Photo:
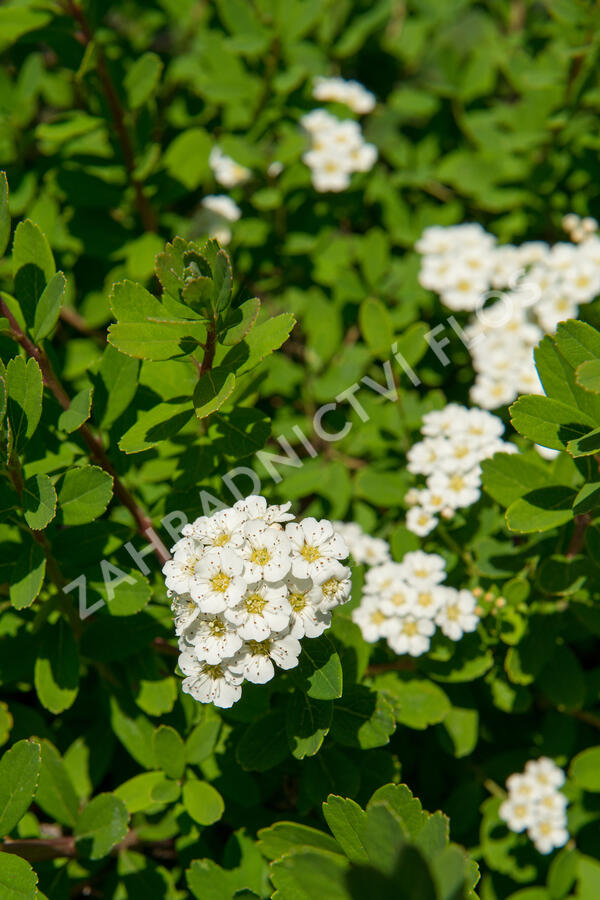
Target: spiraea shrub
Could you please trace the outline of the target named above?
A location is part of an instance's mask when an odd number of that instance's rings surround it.
[[[580,0],[423,2],[380,0],[5,0],[0,18],[0,900],[317,900],[598,900],[600,892],[600,237],[598,230],[598,8]]]

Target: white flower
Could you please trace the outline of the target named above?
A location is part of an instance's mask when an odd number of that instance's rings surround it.
[[[259,520],[250,520],[245,527],[246,544],[240,552],[245,560],[244,576],[248,582],[253,583],[263,580],[270,582],[278,582],[285,578],[289,572],[291,564],[289,540],[282,530]]]
[[[380,608],[385,615],[392,617],[404,616],[415,613],[418,595],[417,590],[400,579],[383,592],[380,601]]]
[[[290,622],[291,609],[287,594],[287,588],[283,585],[271,585],[264,582],[250,585],[239,604],[232,608],[227,609],[224,614],[225,618],[237,628],[237,632],[242,640],[251,640],[262,641],[273,633],[285,630]]]
[[[292,610],[290,621],[290,634],[294,637],[299,639],[305,636],[311,638],[318,637],[329,626],[331,619],[330,606],[325,606],[322,586],[316,586],[311,578],[297,579],[291,576],[285,581],[288,592],[288,601]],[[340,600],[331,603],[331,609],[339,602],[344,602],[339,587],[342,582],[336,581],[335,589],[340,595]]]
[[[313,85],[313,98],[322,101],[331,101],[345,104],[358,114],[371,112],[375,105],[375,96],[357,81],[351,80],[347,81],[338,77],[327,78],[323,77],[315,77]]]
[[[222,708],[229,708],[240,698],[243,675],[223,664],[211,665],[198,659],[192,648],[181,652],[179,659],[179,666],[185,677],[182,684],[183,691],[190,694],[197,700],[204,703],[211,702]]]
[[[526,764],[525,769],[526,774],[532,778],[535,785],[542,791],[552,791],[562,786],[565,781],[565,776],[563,771],[549,757],[540,757],[539,759],[530,761]]]
[[[435,619],[438,612],[446,602],[447,592],[452,589],[438,585],[417,590],[416,598],[413,605],[413,614],[418,618],[428,618]]]
[[[211,517],[201,517],[191,527],[194,538],[208,548],[219,548],[227,546],[236,549],[242,546],[244,539],[243,527],[245,523],[245,516],[235,509],[217,510]]]
[[[220,663],[224,659],[234,656],[242,645],[242,638],[236,629],[223,617],[203,614],[196,619],[191,627],[186,632],[184,636],[186,642],[193,645],[198,659],[213,665]]]
[[[286,670],[293,668],[297,665],[301,647],[299,641],[289,634],[284,636],[274,636],[260,642],[256,641],[250,641],[245,644],[240,652],[239,665],[246,679],[257,684],[265,683],[275,676],[273,662],[279,667]]]
[[[208,613],[219,613],[223,611],[229,606],[234,606],[240,601],[244,593],[246,585],[241,575],[244,567],[243,561],[234,551],[226,549],[213,550],[206,554],[202,558],[196,565],[190,593],[192,597],[199,605],[202,611]]]
[[[479,468],[465,472],[456,472],[450,475],[446,472],[439,471],[433,474],[428,481],[428,487],[445,498],[448,505],[455,508],[470,506],[480,498],[480,486],[481,482]]]
[[[241,214],[241,210],[233,200],[226,195],[207,195],[202,199],[201,204],[203,207],[216,214],[228,221],[233,222],[239,220]]]
[[[214,147],[209,156],[209,164],[217,181],[224,186],[230,188],[245,182],[250,178],[251,174],[250,170],[236,162],[230,157],[225,155],[218,147]]]
[[[189,592],[193,581],[196,567],[202,557],[202,550],[192,538],[184,537],[172,548],[174,552],[173,558],[165,563],[162,570],[167,588],[178,594],[184,594]]]
[[[195,620],[200,614],[200,608],[196,601],[192,599],[189,594],[185,593],[181,595],[174,594],[171,604],[171,609],[174,619],[176,634],[181,635]]]
[[[563,846],[569,840],[569,834],[565,824],[564,816],[557,817],[550,815],[534,822],[528,829],[528,835],[533,842],[538,852],[545,855],[549,853],[554,849]]]
[[[535,820],[534,806],[532,802],[522,798],[516,798],[504,801],[499,808],[499,815],[502,820],[505,821],[509,829],[517,833],[521,832],[529,828]]]
[[[445,560],[437,554],[428,554],[422,551],[415,551],[405,554],[401,564],[403,576],[409,584],[418,590],[425,590],[443,582],[445,578]]]
[[[364,598],[360,606],[352,611],[352,620],[360,627],[363,639],[369,643],[374,643],[384,636],[384,631],[382,631],[382,627],[388,619],[381,609],[378,601],[372,598]]]
[[[414,533],[420,536],[424,536],[428,534],[435,528],[438,523],[438,519],[429,511],[423,507],[415,506],[408,511],[406,517],[406,527]]]
[[[320,573],[326,570],[331,560],[340,560],[348,556],[348,549],[342,537],[335,533],[332,523],[327,520],[319,520],[309,517],[298,523],[287,523],[285,532],[291,544],[292,568],[292,574],[297,578],[318,577]]]
[[[336,560],[330,559],[326,566],[317,572],[313,577],[313,586],[311,592],[311,601],[318,604],[323,612],[329,612],[337,606],[347,602],[351,592],[351,569]]]
[[[392,636],[388,636],[388,643],[393,650],[400,655],[407,654],[416,657],[428,651],[430,644],[430,638],[436,629],[432,620],[427,618],[416,618],[412,616],[407,616],[400,620],[397,632]]]
[[[439,610],[436,617],[436,622],[446,636],[455,641],[459,640],[465,632],[474,632],[480,619],[475,613],[477,602],[473,594],[467,590],[456,591],[452,588],[446,588],[445,604]]]
[[[267,501],[263,496],[251,495],[242,500],[235,502],[233,509],[243,515],[246,520],[263,520],[268,524],[283,523],[294,519],[294,515],[288,512],[291,506],[291,502],[281,505],[267,505]]]

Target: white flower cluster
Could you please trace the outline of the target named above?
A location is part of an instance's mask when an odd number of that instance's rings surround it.
[[[376,101],[375,96],[356,80],[346,80],[340,77],[318,77],[314,78],[312,96],[322,102],[336,102],[344,104],[357,114],[365,114],[370,112],[374,109]]]
[[[576,242],[560,242],[551,246],[544,242],[526,242],[521,245],[498,245],[495,238],[476,223],[446,227],[436,226],[426,228],[415,247],[423,256],[419,278],[424,287],[439,294],[442,302],[453,310],[474,312],[475,316],[465,330],[465,337],[477,376],[470,395],[473,402],[486,409],[493,409],[512,402],[518,394],[540,392],[541,388],[533,360],[533,349],[545,332],[552,332],[559,321],[577,316],[580,304],[588,303],[600,293],[600,238],[593,230],[594,220],[565,217]]]
[[[517,452],[515,446],[502,440],[504,425],[500,418],[483,409],[465,407],[452,403],[442,409],[429,412],[423,416],[422,433],[424,439],[412,445],[407,455],[407,468],[411,473],[426,476],[426,488],[410,490],[405,498],[411,507],[406,515],[406,527],[420,537],[429,534],[438,524],[438,515],[449,520],[457,509],[470,506],[479,499],[481,491],[481,461],[491,457],[497,452]]]
[[[377,148],[372,144],[365,142],[359,123],[351,119],[341,120],[322,109],[315,109],[301,118],[301,124],[311,138],[311,147],[303,156],[303,160],[310,169],[313,186],[319,192],[341,192],[349,186],[352,172],[367,172],[373,167],[378,155]]]
[[[550,758],[543,757],[526,763],[524,772],[511,775],[505,784],[509,795],[500,807],[499,814],[510,830],[518,833],[526,831],[539,853],[546,854],[566,843],[569,837],[567,826],[566,808],[568,804],[567,797],[559,790],[565,781],[565,774]]]
[[[352,612],[352,619],[360,628],[364,639],[371,644],[385,637],[390,648],[398,654],[421,655],[428,651],[431,638],[438,626],[447,637],[454,641],[460,640],[464,633],[475,631],[479,618],[475,611],[476,599],[469,590],[457,590],[441,583],[446,579],[445,561],[441,556],[420,551],[406,553],[401,563],[386,562],[369,569],[366,574],[361,605]]]
[[[233,200],[226,195],[207,195],[202,199],[201,204],[205,212],[202,224],[211,237],[216,238],[223,247],[230,242],[232,234],[228,224],[239,220],[242,211]]]
[[[172,605],[180,651],[179,666],[185,677],[182,689],[201,702],[212,702],[219,707],[229,707],[240,698],[242,682],[265,683],[275,675],[274,665],[286,670],[296,666],[301,649],[300,638],[319,636],[330,625],[332,610],[348,599],[351,587],[350,570],[341,563],[349,551],[329,520],[308,518],[295,523],[288,504],[270,507],[262,496],[251,496],[209,516],[202,516],[183,528],[183,536],[172,549],[173,557],[162,569]]]
[[[250,177],[251,173],[248,168],[238,163],[230,157],[226,155],[217,147],[213,147],[209,156],[209,164],[213,172],[216,181],[225,187],[230,188],[234,187],[247,181]]]
[[[344,540],[350,554],[357,564],[367,564],[371,566],[391,561],[390,548],[388,542],[380,538],[375,538],[365,533],[359,524],[354,522],[346,523],[337,521],[333,523],[336,533],[340,534]]]

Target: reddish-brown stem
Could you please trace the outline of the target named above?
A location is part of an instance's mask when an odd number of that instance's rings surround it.
[[[143,190],[142,185],[135,175],[135,156],[132,142],[125,121],[125,116],[123,107],[109,72],[104,53],[97,43],[95,47],[96,59],[96,70],[111,114],[122,153],[129,180],[134,190],[136,199],[136,205],[145,230],[155,232],[158,228],[157,218]],[[77,39],[86,47],[94,41],[94,36],[83,9],[73,0],[66,0],[65,7],[80,28]]]
[[[216,329],[213,322],[208,325],[206,341],[204,348],[204,355],[199,372],[199,376],[201,377],[211,369],[213,364],[216,347]]]
[[[4,852],[15,854],[31,862],[38,862],[61,858],[74,859],[78,856],[75,838],[71,836],[56,836],[58,837],[19,839],[13,840],[6,838],[0,844],[0,849]],[[163,858],[175,858],[173,839],[150,842],[141,840],[133,829],[125,837],[122,841],[113,847],[111,854],[116,855],[121,851],[135,848],[141,849],[147,846],[151,848],[154,854]]]
[[[170,559],[170,554],[154,530],[151,519],[142,509],[129,491],[121,481],[107,455],[99,438],[95,435],[86,423],[79,427],[78,431],[88,448],[94,461],[112,477],[115,495],[130,512],[135,521],[138,532],[152,544],[154,552],[161,564]],[[64,409],[70,407],[70,398],[55,374],[49,359],[43,349],[35,345],[23,331],[4,300],[0,297],[0,308],[2,315],[8,319],[13,339],[22,346],[28,356],[36,360],[42,373],[43,382]]]
[[[413,660],[402,658],[391,662],[371,665],[366,668],[365,673],[366,675],[371,676],[381,674],[390,671],[416,671],[416,666]]]
[[[588,512],[575,517],[574,524],[574,528],[570,543],[566,552],[566,557],[571,558],[577,555],[583,547],[586,529],[592,518]]]

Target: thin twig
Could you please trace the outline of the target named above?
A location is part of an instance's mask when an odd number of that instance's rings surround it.
[[[366,675],[371,676],[381,674],[390,671],[416,671],[416,665],[413,660],[401,658],[387,663],[369,665],[365,671]]]
[[[145,230],[151,232],[158,231],[158,221],[156,215],[143,191],[143,187],[135,174],[136,165],[132,141],[125,123],[125,113],[119,97],[109,72],[105,57],[101,47],[95,42],[93,33],[83,10],[74,0],[66,0],[65,8],[79,26],[80,31],[76,36],[80,43],[86,47],[94,43],[96,55],[96,69],[114,124],[116,133],[121,149],[129,180],[134,190],[136,199],[136,205]]]
[[[567,550],[565,555],[569,559],[577,555],[583,547],[585,539],[585,533],[588,526],[592,519],[591,514],[585,513],[574,517],[574,530]]]
[[[151,518],[146,514],[129,491],[121,481],[107,455],[99,438],[95,436],[88,425],[84,423],[79,427],[78,432],[88,447],[95,462],[112,477],[115,495],[130,512],[133,517],[140,535],[150,542],[159,561],[163,564],[170,558],[170,554],[154,529]],[[68,409],[71,401],[67,393],[57,377],[44,350],[34,344],[23,331],[4,300],[0,296],[0,308],[2,315],[8,319],[13,339],[24,349],[28,356],[36,360],[41,370],[44,384],[53,394],[63,409]]]
[[[0,847],[3,852],[12,853],[32,862],[38,862],[61,858],[74,859],[78,857],[76,842],[74,836],[57,836],[48,838],[6,839],[0,843]],[[130,830],[123,840],[112,848],[111,855],[116,855],[124,850],[150,848],[152,852],[164,858],[168,853],[171,858],[175,857],[173,839],[150,841],[140,839],[135,830]]]

